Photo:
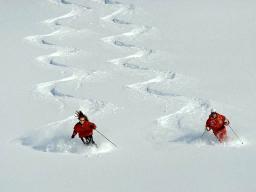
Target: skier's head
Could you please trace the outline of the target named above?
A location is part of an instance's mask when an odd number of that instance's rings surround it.
[[[86,115],[84,115],[82,111],[77,111],[76,114],[76,116],[80,122],[81,123],[85,123],[83,122],[88,121],[88,119]]]
[[[214,112],[210,114],[210,117],[215,118],[217,117],[217,114],[218,113]]]
[[[84,117],[80,117],[79,120],[80,123],[83,124],[84,124],[84,123],[86,120],[86,118]]]
[[[211,109],[211,112],[210,117],[215,118],[217,117],[217,113],[215,109]]]

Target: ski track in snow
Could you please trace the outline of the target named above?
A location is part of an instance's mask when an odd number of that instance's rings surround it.
[[[115,58],[109,61],[110,62],[115,65],[123,66],[123,67],[135,70],[143,70],[149,73],[154,75],[155,77],[146,81],[135,83],[130,85],[126,85],[126,87],[138,92],[142,94],[146,94],[148,96],[162,97],[166,97],[174,99],[182,97],[185,102],[184,107],[174,113],[160,117],[156,120],[157,122],[157,129],[153,130],[153,135],[157,138],[162,138],[166,137],[167,141],[172,138],[177,138],[181,133],[180,129],[184,126],[181,123],[183,118],[191,113],[196,109],[201,116],[209,111],[210,105],[207,101],[202,102],[201,100],[197,99],[193,99],[187,98],[174,92],[168,92],[164,93],[156,89],[151,88],[150,85],[154,84],[160,85],[164,82],[172,81],[176,78],[177,74],[174,72],[163,72],[143,67],[139,67],[141,65],[129,63],[132,61],[136,61],[136,59],[144,58],[151,55],[153,52],[153,50],[149,48],[141,48],[134,45],[125,43],[125,40],[131,41],[137,37],[146,33],[152,28],[148,26],[138,26],[133,24],[128,21],[124,21],[120,22],[118,15],[124,15],[128,13],[131,9],[135,9],[134,5],[126,7],[126,6],[118,3],[119,9],[113,13],[102,18],[103,20],[117,24],[121,24],[126,23],[135,27],[131,31],[116,35],[112,36],[104,37],[102,40],[106,43],[122,48],[132,49],[136,51],[134,54],[125,57],[119,58]],[[195,136],[190,134],[189,140]],[[174,140],[177,142],[182,141],[179,139]],[[170,134],[175,130],[176,134]],[[186,128],[185,131],[183,132],[189,132]]]
[[[182,98],[184,101],[184,107],[172,114],[167,115],[160,117],[156,120],[157,122],[157,129],[153,130],[153,135],[157,138],[161,138],[167,137],[167,141],[171,138],[179,137],[180,130],[182,125],[180,123],[185,116],[192,112],[194,108],[198,108],[198,113],[203,114],[207,113],[210,107],[209,103],[207,101],[201,105],[200,105],[196,99],[191,99],[174,92],[163,92],[153,88],[151,88],[151,85],[156,85],[160,86],[164,82],[169,82],[173,81],[176,77],[181,75],[174,72],[166,72],[158,71],[148,68],[140,66],[138,59],[142,59],[150,56],[154,51],[149,48],[144,48],[138,47],[134,44],[129,44],[125,42],[127,41],[132,42],[132,40],[143,34],[148,32],[153,27],[145,26],[138,26],[128,21],[118,19],[118,15],[125,15],[136,8],[132,5],[128,6],[128,7],[122,4],[118,4],[119,9],[113,13],[102,18],[104,20],[107,22],[112,22],[119,25],[124,23],[135,26],[131,31],[120,34],[115,35],[102,38],[104,42],[121,48],[132,49],[136,52],[135,53],[124,57],[119,58],[115,58],[109,61],[111,63],[115,65],[122,66],[134,70],[143,70],[154,76],[153,78],[142,82],[138,82],[130,85],[126,85],[126,87],[147,96],[151,96],[163,98],[168,98],[166,102],[168,102],[170,98],[173,99],[178,99]],[[175,135],[171,135],[169,134],[174,131],[176,131]],[[131,63],[135,62],[136,64]]]
[[[80,31],[60,24],[60,21],[68,19],[74,19],[80,16],[83,11],[90,10],[91,8],[84,5],[74,3],[64,0],[50,0],[51,3],[63,6],[71,6],[72,10],[68,13],[57,17],[48,19],[42,22],[54,28],[58,27],[58,29],[49,34],[41,35],[36,35],[25,37],[25,39],[34,44],[47,49],[54,49],[55,52],[37,57],[36,60],[46,66],[50,66],[55,67],[60,70],[61,73],[70,73],[71,75],[60,79],[39,83],[34,90],[35,95],[60,104],[60,109],[64,110],[66,104],[74,105],[75,104],[86,113],[96,116],[103,113],[116,111],[117,107],[113,104],[102,101],[91,99],[74,97],[73,95],[66,94],[58,90],[58,85],[68,82],[76,82],[76,89],[79,88],[83,80],[88,80],[97,78],[106,72],[100,71],[88,72],[72,67],[67,64],[60,63],[54,60],[57,58],[69,57],[77,55],[83,51],[76,48],[59,46],[46,40],[45,38],[50,37],[63,38],[67,35],[72,35]],[[92,147],[85,148],[82,144],[80,140],[69,140],[70,130],[63,130],[63,127],[72,127],[75,122],[72,122],[73,116],[66,118],[66,119],[47,124],[43,129],[37,130],[25,137],[21,137],[22,144],[30,146],[34,149],[45,152],[68,153],[74,153],[83,154],[87,156],[96,155],[109,152],[113,150],[113,147],[104,141],[100,143],[98,148]],[[72,125],[68,122],[74,123]],[[35,136],[39,134],[39,137]]]
[[[166,107],[170,100],[179,101],[183,101],[183,106],[178,110],[167,115],[162,116],[155,120],[156,125],[153,131],[153,138],[157,143],[176,142],[186,144],[197,144],[201,145],[206,144],[211,144],[215,141],[215,137],[206,136],[203,138],[200,137],[202,133],[202,128],[212,107],[211,102],[202,98],[189,98],[173,90],[165,90],[154,88],[157,87],[162,87],[165,83],[172,84],[173,81],[179,82],[188,80],[188,77],[174,72],[167,72],[159,71],[146,67],[140,66],[141,61],[139,61],[151,56],[155,51],[150,48],[139,47],[134,44],[130,43],[140,36],[150,31],[152,27],[146,25],[140,26],[120,18],[118,16],[124,16],[134,11],[136,6],[132,5],[125,5],[121,3],[113,3],[109,1],[104,1],[108,4],[113,4],[119,8],[109,15],[102,17],[102,20],[113,23],[117,25],[122,25],[133,26],[133,29],[127,32],[102,38],[104,42],[120,48],[134,50],[135,53],[124,57],[111,59],[109,62],[115,65],[123,67],[132,70],[143,71],[154,76],[152,79],[128,85],[126,87],[146,96],[153,96],[161,99],[166,100]],[[227,146],[231,146],[236,142],[229,142]],[[197,118],[200,118],[200,122],[194,123]]]

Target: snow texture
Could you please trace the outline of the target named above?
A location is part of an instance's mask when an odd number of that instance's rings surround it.
[[[2,29],[0,33],[2,58],[1,83],[1,114],[2,119],[0,191],[72,191],[81,190],[113,192],[118,191],[148,192],[165,191],[191,192],[210,191],[254,192],[256,188],[254,182],[255,142],[254,119],[256,106],[254,100],[256,95],[255,86],[256,78],[254,74],[255,68],[255,13],[256,3],[252,1],[196,1],[110,0],[29,0],[25,2],[11,1],[0,7]],[[78,137],[70,138],[77,120],[74,115],[76,110],[82,110],[97,125],[97,129],[103,133],[116,144],[117,148],[95,131],[94,138],[99,147],[85,146]],[[204,132],[205,123],[212,108],[225,115],[230,119],[231,125],[241,138],[237,138],[229,127],[228,131],[229,139],[223,144],[219,144],[211,132]]]

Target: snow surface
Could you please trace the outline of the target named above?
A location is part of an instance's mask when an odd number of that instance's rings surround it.
[[[197,0],[193,1],[139,0],[48,0],[38,1],[34,0],[20,1],[9,0],[0,6],[1,72],[1,109],[2,131],[0,143],[1,161],[0,192],[47,191],[77,191],[118,192],[122,191],[145,192],[168,191],[187,192],[214,191],[251,192],[256,191],[256,185],[254,181],[256,153],[254,140],[256,133],[254,126],[256,104],[253,100],[256,96],[255,54],[256,42],[255,34],[256,26],[255,1],[226,0],[222,1]],[[119,146],[116,148],[95,131],[94,137],[100,148],[85,147],[78,138],[71,140],[70,136],[75,122],[74,112],[79,109],[83,110],[92,122],[96,123],[99,130]],[[219,145],[212,133],[207,133],[201,138],[206,120],[212,107],[228,117],[234,130],[242,137],[243,146],[229,129],[229,142]]]

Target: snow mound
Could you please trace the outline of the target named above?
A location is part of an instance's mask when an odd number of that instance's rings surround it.
[[[35,130],[26,136],[21,138],[20,139],[22,145],[29,146],[36,150],[44,152],[61,153],[79,154],[84,155],[89,157],[95,155],[111,152],[115,148],[111,144],[107,143],[99,138],[96,137],[95,140],[98,145],[97,149],[95,146],[87,146],[83,144],[81,140],[77,137],[73,139],[69,138],[72,133],[72,129],[69,128],[73,126],[72,116],[67,119],[51,123],[44,127],[39,130]]]
[[[203,124],[204,126],[204,121],[207,117],[209,111],[211,107],[210,103],[211,102],[196,98],[190,100],[186,103],[177,111],[173,113],[157,118],[157,125],[153,131],[156,140],[164,142],[175,142],[192,143],[199,138],[200,138],[203,133],[204,129]],[[202,140],[206,142],[206,139]]]

